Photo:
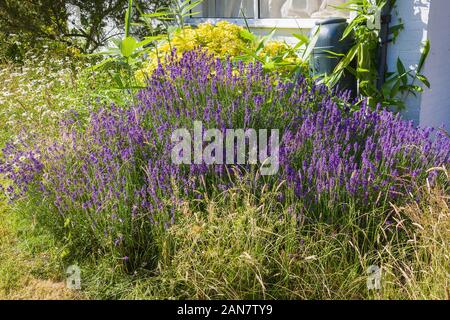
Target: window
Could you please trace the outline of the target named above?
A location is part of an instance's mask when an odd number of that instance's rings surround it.
[[[259,1],[261,18],[320,18],[334,16],[344,16],[345,13],[332,7],[343,4],[346,0],[266,0],[264,1]]]
[[[329,17],[344,17],[349,18],[347,13],[333,7],[343,4],[346,0],[205,0],[202,4],[193,11],[200,12],[192,18],[226,18],[237,19],[245,17],[249,19],[315,19]]]
[[[205,0],[202,4],[195,9],[196,12],[200,12],[199,17],[210,18],[243,18],[242,12],[246,18],[254,18],[254,0]]]

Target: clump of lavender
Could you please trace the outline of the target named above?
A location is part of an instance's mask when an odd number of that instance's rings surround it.
[[[351,113],[341,110],[334,102],[315,112],[307,112],[302,121],[295,124],[295,129],[286,131],[282,144],[281,164],[285,178],[297,197],[301,199],[310,207],[324,199],[327,204],[331,199],[336,203],[347,203],[352,200],[361,205],[371,205],[387,196],[391,200],[412,190],[414,180],[419,181],[428,177],[426,171],[436,165],[448,165],[450,160],[450,139],[441,131],[437,131],[433,140],[431,136],[434,130],[430,129],[417,129],[412,122],[404,121],[399,116],[385,110],[371,110],[364,105],[359,111]],[[433,171],[429,176],[431,183],[437,177]]]
[[[269,181],[276,184],[286,179],[288,188],[285,193],[292,191],[298,201],[312,210],[323,200],[348,201],[372,205],[381,192],[387,192],[391,197],[405,189],[399,182],[401,177],[422,178],[429,167],[449,163],[450,138],[438,134],[434,140],[430,139],[431,130],[420,130],[389,112],[381,110],[371,111],[365,107],[354,113],[349,111],[351,104],[348,92],[331,91],[304,78],[285,83],[275,75],[264,73],[260,64],[234,64],[230,61],[221,61],[200,50],[183,53],[181,60],[176,59],[175,53],[167,57],[167,62],[159,67],[148,81],[148,87],[137,94],[138,103],[128,108],[108,107],[92,113],[86,125],[76,118],[62,125],[60,139],[35,148],[25,143],[8,145],[3,151],[0,170],[12,182],[14,190],[8,189],[9,196],[35,196],[64,235],[70,229],[72,242],[78,236],[77,247],[93,252],[110,250],[122,261],[135,266],[158,255],[155,235],[174,223],[181,203],[197,197],[197,190],[226,189],[234,184],[229,172],[240,172],[231,165],[174,165],[171,161],[172,144],[169,137],[176,128],[192,128],[194,119],[203,121],[205,128],[254,128],[281,129],[283,136],[281,150],[281,171]]]

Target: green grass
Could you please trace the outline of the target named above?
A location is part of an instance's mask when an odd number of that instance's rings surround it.
[[[276,200],[276,190],[264,192],[264,198],[256,198],[244,184],[237,189],[221,193],[203,201],[203,210],[196,209],[186,204],[180,208],[182,213],[176,223],[160,239],[161,257],[156,268],[150,270],[144,266],[131,274],[125,272],[114,258],[108,256],[100,257],[89,257],[81,261],[83,295],[97,299],[383,299],[449,299],[448,263],[449,249],[447,245],[450,226],[450,214],[447,197],[443,190],[423,190],[426,201],[419,204],[413,201],[404,207],[392,207],[393,225],[384,225],[382,217],[386,211],[361,212],[351,207],[339,224],[316,221],[310,224],[305,218],[297,219],[288,208],[280,205]],[[383,269],[382,291],[369,291],[366,286],[368,266],[377,264]],[[368,218],[369,229],[361,228],[355,221]]]
[[[81,297],[77,293],[71,292],[65,288],[62,261],[60,258],[61,249],[55,242],[51,235],[40,230],[29,220],[20,215],[3,200],[0,200],[0,299],[68,299]]]
[[[348,212],[339,224],[322,221],[308,222],[308,218],[295,216],[289,208],[276,202],[277,190],[267,190],[262,198],[256,198],[243,183],[237,189],[217,194],[202,201],[202,207],[184,204],[180,207],[181,215],[165,235],[158,238],[161,253],[158,265],[151,269],[144,266],[129,274],[111,257],[87,257],[77,263],[81,266],[83,298],[108,299],[342,299],[449,299],[449,247],[450,215],[447,191],[422,189],[424,200],[420,204],[413,201],[402,207],[392,207],[392,224],[386,226],[382,217],[387,211],[361,212],[349,205]],[[51,287],[58,283],[60,296],[41,294],[42,298],[79,298],[80,296],[61,288],[65,267],[74,262],[64,258],[64,248],[47,233],[36,226],[32,220],[11,209],[3,203],[1,207],[0,297],[6,298],[29,297],[27,288],[36,287],[36,281],[50,280]],[[382,269],[382,291],[369,291],[366,286],[368,266],[378,264]],[[370,228],[362,228],[355,222],[365,218]]]

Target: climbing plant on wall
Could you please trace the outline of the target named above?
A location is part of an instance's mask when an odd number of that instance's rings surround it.
[[[345,70],[355,75],[358,81],[358,95],[368,98],[368,103],[372,106],[379,104],[399,110],[405,108],[405,101],[409,95],[416,95],[423,91],[423,85],[429,88],[430,84],[427,78],[421,73],[430,49],[430,44],[427,40],[423,45],[421,57],[416,67],[407,69],[400,58],[397,59],[396,70],[384,73],[386,60],[380,60],[379,56],[382,52],[382,46],[395,40],[398,35],[403,29],[401,18],[399,24],[389,27],[386,37],[383,36],[380,20],[389,18],[396,5],[396,0],[351,0],[338,7],[339,9],[354,12],[354,18],[349,24],[344,33],[343,39],[353,36],[355,40],[353,47],[342,58],[340,62],[336,67],[333,74],[325,79],[330,85],[334,85],[340,80]],[[356,60],[356,68],[351,64]],[[388,23],[389,19],[383,22]],[[380,67],[380,63],[385,64]]]

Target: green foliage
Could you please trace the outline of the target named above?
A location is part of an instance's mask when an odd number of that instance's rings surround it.
[[[128,0],[128,7],[125,13],[124,26],[124,31],[125,37],[121,39],[114,39],[113,42],[115,46],[110,47],[105,51],[88,56],[101,56],[105,57],[102,61],[89,69],[90,70],[100,70],[107,73],[114,80],[115,85],[110,87],[112,90],[116,89],[123,92],[127,92],[130,99],[133,99],[137,89],[141,88],[141,87],[135,76],[135,72],[142,62],[141,56],[146,52],[144,47],[150,44],[161,37],[157,37],[159,36],[147,37],[142,41],[138,41],[135,37],[131,36],[131,31],[133,11],[133,0]]]
[[[73,28],[70,33],[70,37],[81,38],[84,52],[92,52],[108,44],[114,38],[120,34],[122,29],[126,30],[125,37],[128,37],[131,30],[131,21],[138,18],[138,12],[128,11],[130,0],[116,0],[112,1],[96,0],[92,1],[76,0],[66,0],[68,4],[79,8],[81,17],[80,23]],[[135,5],[140,7],[146,11],[153,11],[162,6],[170,2],[170,0],[150,0],[152,1],[134,0]],[[133,33],[140,37],[147,35],[145,29],[139,26],[134,26]],[[157,33],[164,31],[164,26],[155,20],[154,29]],[[124,20],[124,15],[128,16]]]
[[[377,86],[377,82],[382,75],[378,74],[379,67],[378,62],[379,49],[381,44],[380,30],[368,27],[368,23],[373,23],[377,18],[378,13],[389,3],[391,10],[395,5],[395,1],[389,0],[377,0],[375,8],[370,0],[352,0],[339,7],[340,9],[355,12],[356,16],[349,24],[344,33],[343,39],[351,36],[355,36],[355,44],[342,59],[335,69],[332,75],[325,80],[331,85],[335,85],[343,75],[344,71],[348,71],[355,75],[358,81],[359,93],[364,99],[368,99],[369,105],[373,106],[380,104],[385,107],[392,107],[398,110],[405,108],[405,101],[409,94],[416,94],[422,92],[423,88],[415,83],[418,81],[429,88],[430,84],[426,77],[421,74],[424,63],[428,55],[430,46],[428,41],[425,42],[418,68],[407,70],[402,61],[398,58],[396,71],[386,74],[386,79],[380,90]],[[403,28],[403,23],[395,26],[390,26],[390,35],[395,38]],[[351,66],[354,60],[356,60],[356,70]]]
[[[6,44],[0,51],[0,60],[6,58],[11,61],[22,61],[24,53],[39,46],[44,42],[58,42],[76,48],[85,53],[91,53],[108,44],[111,39],[117,35],[117,30],[125,26],[123,17],[128,7],[128,0],[114,0],[110,1],[98,0],[85,1],[81,0],[42,0],[38,2],[30,0],[6,0],[0,2],[0,40]],[[170,2],[169,0],[155,0],[149,1],[135,0],[136,4],[146,11],[150,12]],[[153,28],[156,33],[161,32],[165,27],[156,21]],[[134,32],[140,36],[144,35],[144,28],[136,26]],[[138,18],[136,13],[126,21]],[[74,13],[79,13],[79,21],[75,18]],[[16,38],[12,41],[10,37]]]
[[[67,32],[67,15],[63,0],[43,0],[38,2],[27,0],[22,1],[12,0],[0,1],[0,40],[2,45],[0,47],[0,60],[18,62],[22,61],[26,52],[33,48],[42,46],[42,41],[53,42],[58,39],[65,42],[65,39],[59,38],[59,35]]]
[[[64,276],[63,272],[64,268],[63,263],[59,257],[64,248],[59,246],[52,235],[37,227],[34,222],[23,215],[16,208],[12,208],[6,204],[5,199],[0,197],[0,299],[47,299],[64,298],[68,299],[74,297],[60,285]],[[58,286],[54,285],[58,282]]]
[[[172,0],[167,6],[159,8],[155,13],[147,14],[143,14],[141,18],[149,18],[153,19],[156,18],[166,24],[167,28],[171,27],[181,29],[185,27],[185,19],[198,12],[191,11],[204,1],[202,0],[198,0],[194,1],[188,0]],[[167,22],[171,23],[170,26]]]
[[[258,37],[250,31],[231,24],[218,23],[214,28],[209,25],[201,25],[195,30],[185,24],[185,20],[202,1],[177,0],[172,2],[166,7],[162,7],[152,13],[145,13],[139,4],[129,0],[125,16],[124,31],[125,37],[121,40],[113,39],[114,47],[110,47],[105,51],[93,55],[100,55],[106,58],[93,68],[100,69],[109,73],[116,83],[115,89],[126,91],[132,97],[144,82],[145,74],[150,75],[157,64],[157,59],[162,58],[174,48],[180,53],[199,45],[208,49],[221,57],[230,56],[234,61],[260,62],[267,72],[280,71],[286,78],[290,78],[307,73],[307,58],[310,54],[317,37],[310,42],[308,38],[301,34],[294,35],[300,40],[294,48],[280,41],[271,41],[275,28],[269,35]],[[219,36],[221,31],[221,36],[234,38],[236,43],[229,44],[234,48],[223,53],[223,48],[217,48],[218,39],[209,39]],[[132,36],[130,30],[132,26],[146,27],[148,34],[141,42]],[[154,26],[158,21],[163,22],[167,34],[156,33]],[[133,11],[139,12],[138,22],[132,23]],[[235,50],[240,50],[240,55],[232,55]],[[215,43],[210,47],[208,40]],[[147,61],[142,58],[145,54]],[[213,34],[212,29],[218,32]]]
[[[257,36],[248,29],[242,31],[240,36],[250,42],[249,45],[243,48],[244,54],[233,58],[237,61],[254,62],[259,62],[267,72],[279,72],[287,79],[292,79],[296,77],[300,74],[306,74],[308,71],[307,60],[313,46],[314,42],[317,38],[310,39],[302,34],[293,34],[299,41],[295,46],[291,46],[284,42],[271,40],[277,30],[275,27],[270,33],[264,36]]]

